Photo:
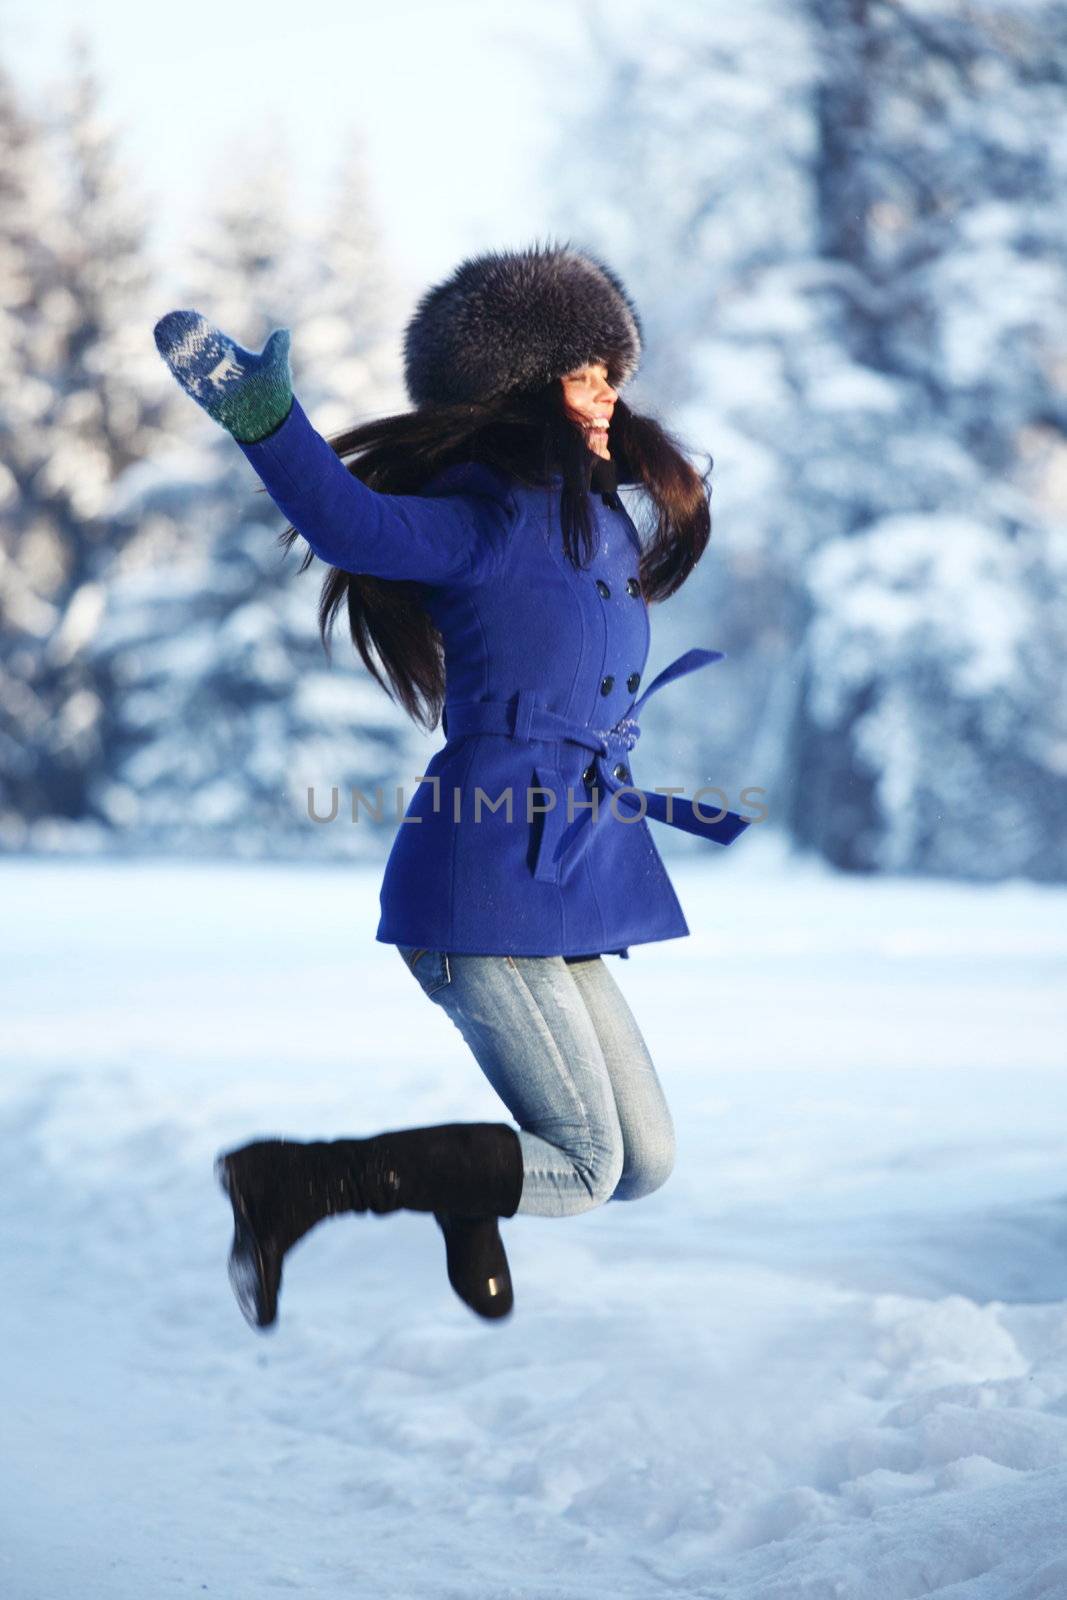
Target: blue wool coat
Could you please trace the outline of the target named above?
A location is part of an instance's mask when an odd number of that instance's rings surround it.
[[[547,488],[529,488],[480,463],[451,466],[417,495],[377,494],[352,475],[295,400],[288,418],[270,438],[240,447],[276,504],[323,562],[357,574],[420,582],[422,602],[443,638],[446,674],[445,745],[433,754],[400,823],[383,876],[377,941],[466,953],[528,955],[628,954],[629,945],[689,935],[687,922],[652,836],[649,817],[726,845],[752,820],[718,809],[715,794],[691,801],[635,788],[631,762],[643,702],[675,678],[724,658],[721,651],[693,648],[673,662],[639,695],[651,639],[648,612],[639,584],[640,538],[619,497],[590,497],[600,542],[588,569],[576,571],[564,553],[559,513],[560,477]]]

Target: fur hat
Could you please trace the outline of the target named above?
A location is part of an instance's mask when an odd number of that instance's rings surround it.
[[[631,379],[640,360],[642,333],[639,315],[616,274],[588,251],[546,242],[524,250],[493,251],[463,260],[449,277],[424,292],[404,334],[405,384],[414,406],[482,401],[512,389],[539,387],[589,362],[604,361],[614,388]]]

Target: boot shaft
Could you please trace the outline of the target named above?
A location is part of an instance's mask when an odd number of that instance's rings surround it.
[[[241,1199],[252,1227],[275,1236],[283,1252],[323,1218],[349,1211],[439,1210],[469,1216],[513,1216],[521,1198],[523,1173],[522,1146],[513,1127],[498,1123],[456,1123],[387,1132],[363,1138],[310,1142],[258,1140],[221,1158],[228,1190]]]
[[[335,1140],[337,1169],[345,1175],[334,1180],[335,1192],[356,1197],[360,1203],[352,1208],[385,1212],[401,1209],[448,1212],[473,1217],[514,1215],[521,1197],[523,1178],[522,1148],[515,1129],[503,1123],[454,1123],[385,1132],[362,1140]]]

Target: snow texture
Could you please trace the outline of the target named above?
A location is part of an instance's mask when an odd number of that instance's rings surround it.
[[[1058,1600],[1067,1592],[1067,1195],[1062,1108],[1067,917],[1061,887],[838,878],[764,849],[678,875],[694,936],[641,950],[621,977],[667,1090],[679,1133],[676,1171],[656,1195],[569,1218],[505,1222],[517,1307],[505,1325],[480,1324],[449,1290],[440,1235],[424,1215],[345,1216],[316,1229],[289,1258],[277,1329],[257,1337],[242,1322],[225,1277],[231,1218],[210,1171],[217,1150],[260,1133],[315,1137],[506,1114],[445,1015],[424,1001],[393,950],[372,941],[376,869],[20,858],[4,864],[0,1072],[5,1174],[0,1240],[4,1470],[0,1589],[14,1600],[127,1600],[191,1592],[254,1600],[271,1593],[580,1600],[691,1594],[725,1600]]]

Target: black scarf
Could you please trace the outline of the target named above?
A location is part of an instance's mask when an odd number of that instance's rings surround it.
[[[605,504],[609,506],[617,505],[619,499],[617,492],[618,484],[618,476],[616,464],[613,458],[605,458],[593,452],[593,464],[591,474],[591,492],[600,493]]]

